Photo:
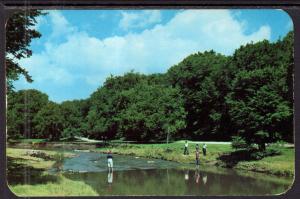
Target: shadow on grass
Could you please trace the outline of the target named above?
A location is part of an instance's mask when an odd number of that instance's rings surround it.
[[[18,160],[22,161],[22,159],[17,159],[9,157],[7,157],[7,180],[9,185],[25,184],[32,185],[41,184],[45,184],[49,182],[57,182],[58,178],[54,175],[44,174],[45,169],[39,169],[23,164],[15,162]]]
[[[224,154],[217,158],[217,159],[223,163],[226,167],[231,168],[235,166],[241,161],[252,161],[259,160],[265,157],[279,155],[280,153],[279,151],[271,149],[263,152],[256,149],[242,149],[244,150],[239,150],[229,153]]]

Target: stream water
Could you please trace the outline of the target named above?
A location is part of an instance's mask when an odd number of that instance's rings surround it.
[[[232,169],[225,169],[214,167],[201,165],[198,171],[193,168],[193,165],[176,163],[168,161],[153,159],[148,159],[130,156],[114,155],[114,168],[112,172],[108,172],[107,167],[106,155],[92,152],[76,152],[77,156],[73,158],[65,159],[63,166],[63,170],[62,175],[69,179],[77,181],[81,181],[93,188],[99,195],[169,195],[173,196],[188,195],[270,195],[283,193],[288,190],[292,183],[292,179],[250,172],[238,172]],[[39,178],[36,179],[34,173],[30,179],[30,183],[39,183]],[[54,177],[57,173],[54,168],[49,171]],[[15,177],[8,180],[15,181]],[[22,183],[28,182],[28,179]]]

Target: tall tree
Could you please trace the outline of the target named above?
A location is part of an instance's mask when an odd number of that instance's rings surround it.
[[[48,102],[48,97],[46,94],[34,89],[29,89],[27,90],[21,90],[17,92],[13,92],[8,94],[7,113],[7,118],[8,136],[11,138],[21,137],[28,138],[37,138],[38,136],[36,128],[35,129],[36,123],[34,122],[34,118],[37,114]]]
[[[60,139],[63,131],[64,123],[64,119],[61,113],[61,106],[53,102],[50,102],[40,110],[36,116],[35,115],[34,121],[37,125],[36,124],[36,128],[39,133],[40,138],[46,138],[52,141],[55,141]]]
[[[104,136],[110,138],[115,138],[117,134],[117,123],[113,119],[114,116],[118,114],[118,110],[116,108],[118,103],[118,99],[121,91],[127,90],[133,87],[143,80],[146,76],[132,71],[122,76],[111,76],[106,79],[103,86],[97,89],[91,96],[89,101],[91,105],[90,110],[87,117],[87,122],[89,131],[91,137],[96,138],[100,138]]]
[[[230,113],[232,121],[238,129],[238,135],[242,137],[249,144],[257,143],[260,150],[265,150],[265,143],[273,142],[282,138],[284,134],[291,134],[293,110],[289,92],[292,88],[289,82],[291,79],[290,67],[293,65],[291,56],[291,52],[283,52],[293,48],[287,44],[285,40],[270,44],[267,40],[253,44],[248,44],[237,49],[233,55],[231,64],[235,65],[236,71],[235,77],[233,78],[231,91],[227,97],[227,103],[230,108]],[[289,129],[285,129],[288,125]]]
[[[157,84],[152,84],[145,81],[132,88],[121,92],[118,101],[119,102],[116,108],[119,110],[119,114],[115,115],[114,119],[118,125],[118,132],[123,137],[129,140],[149,141],[165,140],[170,137],[175,135],[179,131],[185,127],[185,121],[186,113],[184,109],[184,105],[183,98],[178,89]]]
[[[18,80],[20,75],[23,75],[28,82],[32,82],[33,80],[24,67],[19,64],[18,60],[32,56],[32,50],[29,49],[29,46],[32,40],[33,39],[41,37],[41,35],[38,31],[34,29],[34,25],[37,24],[37,17],[43,14],[40,10],[33,10],[29,9],[24,11],[19,11],[13,14],[8,20],[6,24],[6,65],[7,87],[9,93],[13,88],[13,81]]]
[[[84,100],[74,100],[72,101],[65,101],[61,103],[60,108],[61,112],[64,122],[63,128],[62,137],[70,137],[85,135],[86,133],[85,118],[87,114],[87,110],[84,110],[85,108]]]
[[[188,113],[187,118],[187,128],[185,132],[189,132],[186,136],[194,138],[209,139],[222,139],[226,138],[226,131],[221,124],[225,123],[226,119],[226,108],[224,102],[224,98],[227,92],[228,82],[226,67],[228,57],[218,54],[213,51],[207,52],[193,54],[184,59],[182,62],[170,68],[167,74],[171,85],[179,87],[182,94],[183,94],[185,102],[185,109]],[[231,136],[227,136],[227,138]]]

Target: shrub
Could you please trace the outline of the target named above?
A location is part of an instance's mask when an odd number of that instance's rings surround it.
[[[252,159],[259,160],[265,157],[279,155],[282,153],[278,150],[273,148],[271,149],[267,149],[264,151],[260,151],[256,150],[251,152],[250,154],[250,158]]]
[[[63,166],[63,164],[65,157],[63,153],[59,152],[60,153],[55,153],[57,154],[53,155],[53,158],[55,161],[54,167],[59,171],[61,171]]]
[[[232,138],[232,142],[231,144],[232,148],[236,150],[241,149],[245,149],[249,147],[245,140],[241,137],[239,136],[233,136]]]

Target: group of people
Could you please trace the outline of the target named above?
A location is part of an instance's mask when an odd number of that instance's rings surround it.
[[[195,160],[196,166],[196,168],[199,168],[200,162],[200,155],[199,148],[199,144],[196,144],[196,149],[195,154],[196,162]],[[188,144],[187,140],[186,142],[185,140],[184,153],[182,154],[187,155],[189,155]],[[204,156],[206,156],[207,147],[208,146],[204,143],[202,147],[202,151]]]
[[[113,180],[113,158],[111,150],[109,150],[107,154],[107,158],[108,174],[108,181],[109,185],[111,185]],[[200,158],[199,144],[196,144],[195,159],[196,167],[196,171],[195,175],[196,183],[198,183],[200,176],[199,172]],[[185,141],[184,150],[184,155],[189,155],[188,145],[188,141]],[[207,145],[204,143],[202,146],[202,152],[205,157],[206,155],[207,149]],[[204,184],[206,184],[207,178],[207,176],[203,176],[203,180]],[[188,173],[185,174],[185,179],[188,180]]]
[[[107,155],[107,158],[108,170],[111,171],[113,170],[113,157],[111,151],[109,151]],[[200,159],[199,144],[196,144],[195,159],[196,159],[195,164],[196,162],[196,167],[198,168],[200,164]],[[186,155],[189,155],[188,145],[188,141],[185,141],[184,149],[184,153],[182,154]],[[206,156],[207,148],[207,146],[205,142],[202,147],[202,152],[204,156]]]

